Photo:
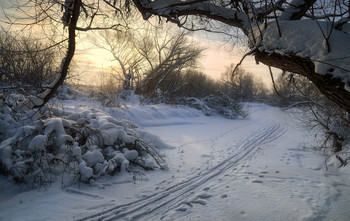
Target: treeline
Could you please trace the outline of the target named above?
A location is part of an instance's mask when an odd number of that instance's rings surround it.
[[[160,102],[173,102],[177,99],[188,97],[202,98],[210,94],[214,94],[219,91],[238,101],[260,101],[267,99],[268,95],[273,92],[265,86],[258,78],[254,77],[253,73],[247,72],[242,69],[238,69],[233,78],[226,76],[234,71],[228,67],[226,72],[222,74],[222,79],[218,80],[215,80],[202,72],[197,70],[185,70],[181,73],[177,74],[173,73],[169,74],[165,79],[164,77],[162,84],[159,84],[156,90],[146,93],[142,90],[136,90],[137,94],[150,98],[160,99]],[[95,88],[101,92],[106,93],[110,93],[114,92],[119,93],[123,90],[123,82],[118,75],[118,77],[112,74],[99,74],[99,85]],[[136,88],[140,87],[136,83]]]
[[[119,91],[129,89],[134,90],[136,94],[151,98],[158,97],[168,102],[174,102],[183,97],[191,97],[202,98],[218,91],[220,91],[233,97],[238,101],[249,101],[258,96],[265,95],[269,92],[263,84],[254,78],[252,74],[240,69],[232,76],[233,66],[228,67],[221,80],[215,81],[203,73],[198,70],[198,63],[205,49],[199,47],[197,43],[192,40],[190,33],[174,29],[164,24],[158,24],[156,27],[144,22],[140,28],[129,29],[124,32],[105,31],[91,40],[96,45],[103,48],[114,57],[116,65],[108,75],[104,73],[99,73],[99,89],[103,92]]]
[[[103,37],[109,45],[106,49],[112,53],[116,61],[116,68],[109,74],[103,73],[99,75],[98,93],[103,93],[99,97],[103,103],[107,104],[106,100],[112,100],[111,96],[117,97],[124,91],[133,91],[144,98],[144,102],[179,104],[183,104],[205,109],[209,107],[215,107],[219,113],[223,114],[230,118],[246,115],[240,102],[259,101],[289,109],[295,107],[303,111],[302,117],[298,117],[307,127],[320,129],[324,141],[320,146],[335,153],[342,163],[346,164],[346,158],[339,155],[350,140],[350,125],[349,114],[321,94],[318,90],[308,79],[288,73],[282,74],[275,82],[276,91],[266,88],[262,82],[252,74],[239,68],[233,73],[234,65],[227,67],[220,80],[214,80],[198,70],[198,61],[203,50],[191,41],[188,32],[177,32],[169,36],[170,29],[164,33],[149,31],[141,34],[133,33],[115,33],[105,32]],[[58,69],[57,58],[60,54],[56,48],[40,43],[35,39],[28,37],[11,36],[7,33],[0,33],[0,69],[1,97],[4,103],[13,89],[25,96],[25,90],[43,90],[54,78]],[[115,43],[110,39],[120,39]],[[108,105],[117,105],[113,102]]]
[[[4,32],[0,32],[0,81],[2,84],[13,85],[19,84],[25,88],[34,88],[39,89],[53,80],[58,70],[57,58],[59,55],[59,50],[52,48],[50,48],[48,44],[43,44],[35,38],[23,36],[14,36],[9,33]]]

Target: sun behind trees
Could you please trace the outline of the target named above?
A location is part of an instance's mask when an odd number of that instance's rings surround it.
[[[117,32],[110,30],[105,31],[101,33],[100,41],[96,41],[97,38],[93,38],[92,40],[96,46],[104,48],[107,51],[114,57],[115,65],[113,72],[118,73],[123,84],[122,88],[125,90],[135,89],[137,94],[141,94],[145,95],[154,93],[158,90],[164,90],[165,87],[169,92],[177,87],[176,83],[176,77],[186,70],[196,69],[199,58],[203,49],[195,45],[194,41],[190,39],[189,33],[175,29],[165,24],[152,25],[144,22],[139,25],[128,29],[123,32]]]

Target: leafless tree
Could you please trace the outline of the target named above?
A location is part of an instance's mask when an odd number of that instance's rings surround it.
[[[304,106],[308,104],[308,100],[311,99],[315,101],[319,100],[323,100],[324,98],[315,85],[309,80],[305,77],[293,74],[294,73],[284,72],[276,79],[275,86],[276,90],[274,96],[276,97],[278,105],[284,108],[296,107],[300,106]]]
[[[135,36],[135,30],[131,29],[126,29],[122,32],[118,32],[111,30],[106,30],[100,34],[100,40],[96,40],[99,38],[93,38],[92,41],[95,45],[108,51],[114,57],[114,61],[117,63],[115,68],[113,68],[113,72],[121,74],[116,76],[123,81],[123,87],[125,90],[134,89],[135,84],[141,79],[140,72],[142,68],[144,59],[134,46],[134,43],[142,38]]]
[[[111,69],[110,72],[105,71],[107,70],[103,70],[96,74],[98,75],[97,81],[98,81],[96,86],[97,86],[99,92],[106,93],[119,92],[121,88],[120,87],[122,84],[123,80],[118,78],[114,72],[113,74]]]
[[[234,98],[243,101],[252,101],[255,97],[267,94],[267,90],[265,85],[261,82],[251,73],[246,71],[242,68],[238,67],[234,73],[235,65],[231,64],[228,68],[227,66],[224,73],[222,73],[223,90],[229,95]]]
[[[201,72],[192,70],[188,70],[183,76],[183,89],[181,90],[182,94],[182,96],[202,98],[210,94],[214,94],[216,90],[220,90],[221,85],[213,79],[211,78],[207,75]]]
[[[166,29],[165,32],[158,30],[152,31],[150,36],[145,37],[135,46],[146,62],[146,66],[143,78],[137,88],[137,93],[151,93],[157,90],[165,81],[169,80],[168,78],[171,74],[174,78],[174,75],[179,74],[183,71],[190,68],[194,69],[203,49],[197,46],[188,38],[187,33],[183,31],[170,33],[170,29]]]
[[[134,89],[136,86],[136,92],[146,94],[153,93],[158,89],[170,91],[180,85],[176,85],[180,82],[182,72],[190,68],[194,69],[203,49],[197,46],[190,40],[187,32],[176,30],[170,26],[161,22],[157,24],[144,23],[138,24],[132,18],[126,20],[125,23],[133,23],[136,25],[127,29],[122,32],[117,32],[109,30],[105,31],[101,36],[102,42],[106,42],[105,46],[94,38],[95,45],[102,47],[111,53],[118,65],[119,69],[115,69],[116,73],[121,72],[121,77],[124,81],[123,89]]]

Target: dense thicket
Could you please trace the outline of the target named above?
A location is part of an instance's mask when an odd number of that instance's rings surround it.
[[[276,86],[279,96],[275,95],[280,106],[288,109],[298,107],[295,115],[302,124],[319,132],[319,137],[322,142],[319,147],[324,149],[335,155],[341,161],[342,165],[346,165],[348,157],[348,155],[344,149],[350,142],[350,114],[325,97],[307,78],[298,76],[290,73],[285,73],[278,78],[276,82]]]
[[[58,51],[53,48],[48,48],[48,46],[41,43],[36,39],[29,37],[19,36],[15,37],[5,32],[0,32],[0,83],[11,85],[21,83],[21,87],[43,89],[44,85],[51,83],[58,69],[57,59],[58,55]]]

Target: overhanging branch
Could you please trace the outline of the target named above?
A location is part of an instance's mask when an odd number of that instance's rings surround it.
[[[155,15],[160,16],[166,18],[172,22],[176,23],[180,25],[179,17],[184,16],[192,15],[199,16],[204,16],[211,19],[218,21],[231,26],[241,28],[247,35],[249,26],[248,23],[248,17],[246,13],[231,8],[231,9],[219,6],[209,2],[210,1],[179,1],[175,3],[171,1],[168,5],[165,1],[161,0],[161,8],[159,1],[151,2],[143,0],[133,0],[134,4],[142,14],[144,19],[148,19],[151,15]]]
[[[337,104],[349,113],[350,113],[350,92],[345,89],[345,85],[340,79],[334,78],[330,74],[322,75],[315,72],[315,66],[313,62],[310,58],[306,58],[298,56],[294,54],[282,55],[275,53],[270,54],[265,52],[257,51],[255,53],[255,58],[258,62],[262,62],[266,65],[270,65],[273,67],[281,69],[281,70],[299,74],[304,76],[314,83],[317,88],[331,100]]]

